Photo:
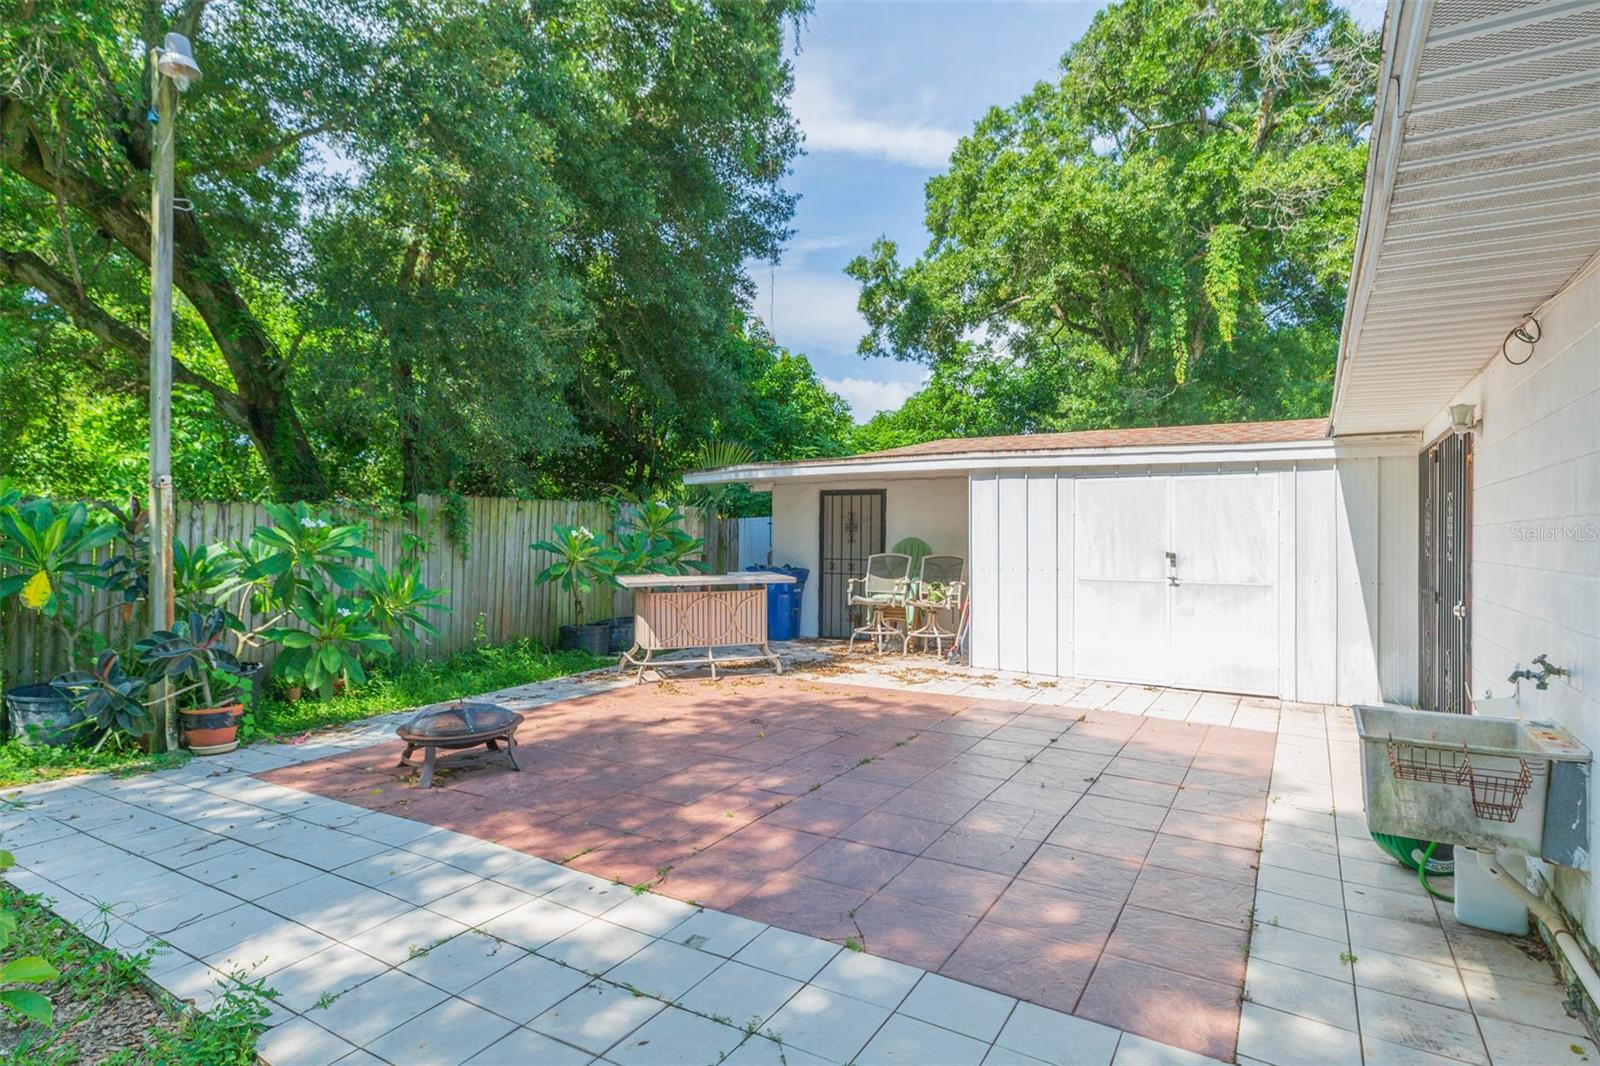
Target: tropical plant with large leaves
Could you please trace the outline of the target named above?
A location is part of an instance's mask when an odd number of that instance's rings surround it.
[[[273,523],[257,527],[251,538],[252,557],[241,573],[242,580],[261,583],[279,604],[290,605],[295,589],[311,586],[317,578],[323,578],[347,592],[357,588],[361,580],[358,562],[373,560],[373,553],[362,544],[367,532],[364,524],[340,522],[329,511],[301,503],[287,505],[270,503],[263,506]]]
[[[530,544],[531,550],[548,552],[555,557],[535,578],[536,585],[554,582],[568,594],[572,601],[574,616],[579,626],[585,623],[584,599],[598,587],[614,584],[619,559],[618,554],[585,526],[558,525],[553,526],[553,537]]]
[[[391,571],[376,561],[371,568],[360,573],[361,595],[369,610],[373,623],[408,647],[415,648],[421,645],[425,636],[437,637],[439,630],[428,620],[427,612],[448,612],[450,608],[440,601],[448,595],[448,590],[430,588],[423,583],[421,562],[415,558],[408,557],[400,560]]]
[[[290,685],[301,685],[318,692],[324,700],[332,697],[337,679],[361,685],[366,679],[363,658],[391,650],[391,639],[373,622],[371,602],[343,594],[338,588],[319,582],[294,587],[288,609],[300,626],[274,626],[264,631],[263,636],[282,645],[273,667],[274,675]]]
[[[92,519],[89,509],[82,503],[59,504],[49,499],[35,499],[0,507],[0,601],[18,594],[24,606],[60,623],[75,639],[84,595],[92,590],[107,587],[107,577],[89,556],[116,540],[117,528],[107,521]]]
[[[118,653],[110,648],[101,652],[93,670],[71,671],[52,680],[52,687],[84,713],[84,719],[75,729],[90,730],[98,735],[93,750],[98,750],[114,737],[119,741],[148,734],[152,727],[152,718],[148,707],[149,681],[146,677],[129,674],[124,670]]]

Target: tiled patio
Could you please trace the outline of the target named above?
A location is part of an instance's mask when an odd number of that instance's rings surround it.
[[[836,943],[1217,1058],[1232,1058],[1274,738],[1268,733],[1065,706],[855,687],[798,679],[755,677],[632,687],[543,707],[523,729],[519,775],[497,754],[468,755],[428,794],[411,788],[415,774],[394,769],[400,746],[388,744],[265,772],[264,780],[476,836],[602,877]]]
[[[1045,768],[1078,729],[1126,730],[1125,742],[1049,830],[979,825],[1037,838],[1013,876],[976,864],[971,853],[910,856],[889,846],[913,836],[854,841],[845,834],[894,797],[828,833],[765,821],[822,794],[758,788],[794,800],[762,819],[725,801],[737,786],[715,788],[717,817],[739,823],[703,856],[754,828],[769,833],[789,869],[846,844],[895,853],[882,883],[855,912],[930,910],[971,927],[937,972],[884,957],[893,923],[863,925],[867,954],[784,928],[778,909],[770,923],[670,898],[685,858],[654,891],[638,893],[575,867],[584,861],[631,861],[619,845],[663,817],[619,804],[586,839],[576,778],[555,786],[571,803],[552,839],[595,849],[562,866],[515,848],[365,806],[397,795],[384,762],[398,714],[321,735],[306,743],[257,747],[126,781],[88,776],[7,794],[0,835],[20,862],[7,876],[101,940],[129,951],[156,945],[153,980],[203,1007],[234,971],[261,979],[279,995],[259,1052],[273,1066],[377,1063],[959,1063],[1130,1066],[1201,1061],[1199,1055],[1141,1035],[1195,1001],[1196,977],[1237,994],[1242,961],[1244,995],[1202,1014],[1237,1013],[1236,1062],[1292,1066],[1304,1063],[1504,1064],[1600,1061],[1537,943],[1467,930],[1421,895],[1413,877],[1382,858],[1365,834],[1352,721],[1348,709],[1111,684],[1021,677],[860,657],[804,666],[810,686],[731,677],[713,689],[738,720],[798,717],[745,742],[763,745],[806,715],[836,743],[839,712],[811,697],[848,691],[847,718],[900,720],[909,692],[970,704],[960,716],[925,710],[931,722],[997,715],[981,738],[926,725],[919,740],[874,755],[831,752],[848,765],[828,779],[944,796],[921,782],[873,781],[924,742],[975,741],[946,762],[996,758],[971,749],[1035,717],[1060,724],[1058,740],[1006,776],[966,811],[883,812],[941,826],[929,848],[985,804],[1037,809],[994,794],[1034,767]],[[1194,824],[1182,781],[1171,803],[1094,791],[1102,780],[1149,781],[1109,770],[1118,758],[1184,769],[1186,782],[1227,795],[1205,776],[1206,739],[1239,731],[1273,755],[1246,959],[1236,931],[1203,893],[1185,904],[1173,849],[1216,843],[1172,830]],[[945,975],[982,927],[1027,934],[1042,954],[1094,940],[1060,937],[1048,901],[1029,927],[1007,926],[994,909],[1016,888],[1072,902],[1082,915],[1118,912],[1071,1015],[1031,1001],[1050,991],[1054,968],[1013,996],[981,987],[982,974]],[[604,674],[493,694],[535,715],[530,741],[584,706],[591,741],[609,727],[599,694],[654,698],[656,718],[670,722],[699,685],[685,681],[635,690]],[[716,714],[689,721],[695,731],[653,751],[555,748],[538,755],[627,766],[661,758],[661,775],[610,791],[673,803],[640,789],[687,771],[667,764],[694,752],[696,765],[728,759]],[[1160,826],[1096,834],[1097,852],[1056,832],[1095,798],[1159,810]],[[1125,900],[1096,879],[1097,896],[1026,874],[1047,845],[1124,874]],[[992,889],[1007,881],[981,917],[968,916],[968,890],[924,894],[938,879],[892,884],[922,859],[958,866]],[[808,895],[838,904],[866,890],[764,864],[774,856],[756,849],[762,880],[726,907],[770,906],[761,886],[823,884]],[[491,771],[461,773],[412,807],[458,803],[445,817],[496,816],[471,789]],[[351,765],[333,777],[370,786],[334,800],[262,779],[257,773],[331,782],[322,768],[287,772],[334,756]],[[1189,759],[1136,757],[1125,745],[1200,735]],[[1136,842],[1153,833],[1135,867],[1103,841]],[[1211,866],[1197,876],[1244,885],[1243,867]],[[646,856],[632,856],[631,885],[657,877]],[[1163,932],[1172,923],[1192,936],[1206,926],[1218,940],[1185,942]],[[472,833],[494,832],[489,819],[461,823]],[[821,838],[805,854],[789,832]],[[815,647],[793,646],[786,658],[815,658]],[[862,808],[861,792],[825,802]]]

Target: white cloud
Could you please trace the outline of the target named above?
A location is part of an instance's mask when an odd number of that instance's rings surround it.
[[[851,352],[868,329],[857,309],[858,283],[838,272],[815,272],[779,267],[774,273],[767,264],[751,263],[746,266],[758,291],[752,308],[780,344],[808,355],[819,349],[833,352]]]
[[[841,396],[849,403],[853,415],[857,421],[865,421],[878,412],[898,409],[926,380],[925,374],[916,381],[903,381],[875,380],[853,377],[838,379],[824,377],[820,379],[825,387]]]
[[[839,98],[818,72],[798,78],[791,106],[805,135],[806,149],[812,152],[840,153],[873,157],[911,166],[942,168],[960,137],[956,132],[938,126],[891,122],[861,115],[851,102]]]

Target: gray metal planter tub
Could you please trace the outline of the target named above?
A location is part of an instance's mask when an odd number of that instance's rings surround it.
[[[77,740],[81,731],[71,728],[84,720],[82,711],[61,695],[49,683],[38,683],[18,687],[5,691],[4,698],[9,736],[27,743],[58,747],[67,746]]]

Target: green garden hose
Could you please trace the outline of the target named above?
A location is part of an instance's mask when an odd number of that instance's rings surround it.
[[[1373,841],[1384,851],[1406,868],[1417,871],[1419,883],[1430,896],[1448,902],[1454,902],[1454,897],[1435,890],[1428,881],[1429,875],[1449,875],[1454,873],[1454,859],[1433,858],[1436,849],[1440,846],[1437,842],[1430,842],[1372,832]]]

